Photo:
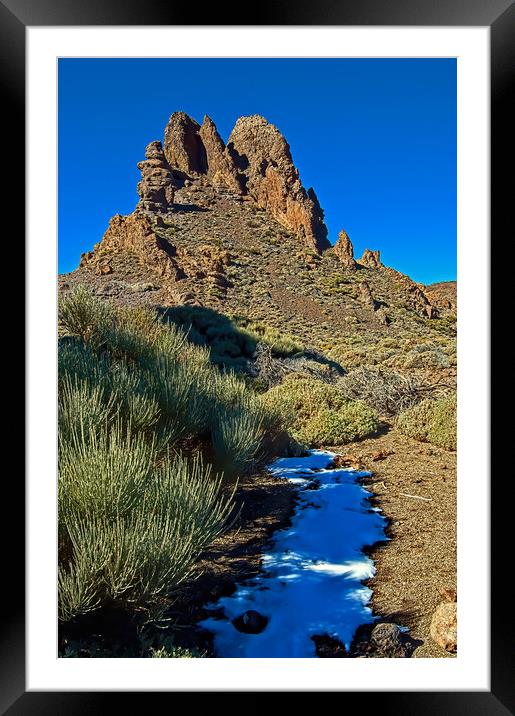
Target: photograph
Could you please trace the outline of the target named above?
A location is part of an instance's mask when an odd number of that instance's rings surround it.
[[[57,61],[57,391],[58,443],[56,585],[59,606],[55,621],[58,658],[256,659],[459,659],[457,571],[457,384],[463,357],[458,362],[457,135],[458,65],[455,57],[198,57],[60,57]]]

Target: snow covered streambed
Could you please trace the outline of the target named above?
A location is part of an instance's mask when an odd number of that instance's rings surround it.
[[[211,607],[217,610],[223,609],[226,618],[209,618],[200,624],[213,633],[216,655],[222,657],[315,657],[315,644],[311,636],[327,634],[338,639],[348,647],[358,625],[373,621],[372,611],[368,606],[372,591],[361,583],[375,573],[373,561],[362,552],[363,547],[384,539],[385,518],[366,499],[371,494],[359,484],[359,478],[371,473],[345,469],[327,469],[335,455],[321,451],[312,451],[308,457],[279,459],[270,466],[272,474],[299,484],[299,500],[291,527],[277,532],[271,550],[263,555],[263,572],[255,579],[240,586],[233,595],[221,599]],[[255,610],[269,620],[261,633],[243,633],[231,623],[248,610]]]

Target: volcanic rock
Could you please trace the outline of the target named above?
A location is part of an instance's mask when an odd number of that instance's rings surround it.
[[[376,303],[372,295],[371,289],[369,283],[366,281],[362,281],[358,284],[359,294],[359,300],[363,306],[372,310],[376,310]]]
[[[432,319],[438,317],[439,313],[437,308],[431,301],[422,288],[409,277],[394,269],[388,267],[385,270],[393,279],[395,283],[402,292],[405,305],[412,309],[420,315]]]
[[[378,269],[383,267],[380,257],[380,250],[373,251],[366,248],[364,252],[358,262],[359,264],[368,268]]]
[[[235,618],[232,622],[233,626],[240,632],[250,634],[257,634],[262,632],[267,626],[269,619],[255,610],[248,610],[241,615]]]
[[[430,635],[434,642],[447,651],[454,653],[457,651],[457,606],[456,602],[444,602],[439,605],[434,612],[430,626]]]
[[[174,193],[175,181],[165,158],[161,142],[153,141],[147,146],[145,155],[146,159],[138,163],[138,168],[141,172],[142,178],[138,184],[137,189],[140,199],[137,207],[138,211],[159,212],[167,212],[174,199]]]
[[[258,114],[238,119],[228,141],[227,148],[235,165],[244,176],[246,190],[259,206],[265,210],[286,228],[298,235],[306,245],[318,252],[330,248],[323,216],[323,212],[313,189],[306,190],[301,183],[298,172],[293,163],[289,145],[277,128]]]
[[[335,254],[346,269],[356,270],[357,266],[354,257],[353,245],[347,233],[342,229],[338,235],[338,239],[334,246],[333,250]]]
[[[172,114],[165,129],[164,140],[164,153],[170,167],[188,176],[205,174],[207,170],[207,162],[206,151],[199,134],[200,126],[195,120],[188,116],[185,112],[180,111]]]
[[[101,261],[103,256],[114,251],[129,250],[144,264],[151,268],[159,276],[174,281],[181,280],[186,275],[176,259],[177,253],[176,248],[164,239],[154,233],[151,221],[146,215],[135,212],[125,217],[118,214],[112,217],[100,244],[96,246],[91,261]]]
[[[415,650],[422,642],[414,639],[408,634],[403,632],[397,625],[393,623],[382,622],[375,625],[361,625],[357,630],[351,646],[351,655],[355,657],[370,658],[410,658]]]
[[[242,182],[238,172],[213,121],[206,115],[199,130],[199,135],[205,150],[207,166],[207,174],[208,178],[216,187],[223,186],[237,194],[243,194]]]

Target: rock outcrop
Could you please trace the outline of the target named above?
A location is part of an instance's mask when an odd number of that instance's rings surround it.
[[[301,183],[298,171],[293,163],[289,146],[277,128],[259,115],[238,118],[226,147],[212,120],[206,115],[202,126],[183,112],[174,112],[165,128],[164,155],[174,177],[191,180],[200,179],[216,187],[222,187],[237,195],[247,195],[281,224],[300,238],[302,242],[317,252],[330,248],[323,213],[313,188],[306,190]]]
[[[359,264],[368,268],[378,269],[383,267],[380,257],[380,250],[373,251],[366,248],[362,256],[358,261]]]
[[[108,228],[101,241],[90,254],[86,255],[83,265],[93,266],[97,263],[103,263],[112,251],[130,251],[144,264],[153,270],[159,277],[174,281],[180,280],[186,276],[177,259],[177,251],[175,247],[155,233],[151,222],[148,216],[136,212],[127,216],[116,215],[111,218]]]
[[[286,228],[297,234],[306,245],[318,252],[330,248],[323,216],[323,212],[313,189],[306,190],[301,183],[298,171],[293,163],[289,145],[277,128],[258,114],[238,119],[228,141],[227,148],[234,163],[244,177],[245,189],[256,202],[258,206],[264,209]]]
[[[199,130],[199,135],[205,150],[207,167],[206,168],[207,177],[215,187],[225,186],[229,190],[239,194],[243,194],[242,178],[237,170],[213,121],[206,115]]]
[[[174,199],[175,181],[165,157],[162,146],[161,141],[153,141],[147,146],[145,154],[146,159],[138,163],[137,167],[141,173],[142,177],[137,187],[138,194],[140,198],[137,207],[138,211],[159,212],[167,212]]]
[[[356,270],[357,267],[354,258],[354,254],[353,245],[347,233],[342,229],[338,235],[338,239],[333,248],[334,253],[347,270]]]
[[[366,281],[361,281],[358,285],[359,294],[358,295],[358,299],[364,307],[372,310],[376,310],[376,303],[373,297],[369,283]]]
[[[166,127],[164,135],[164,153],[168,162],[171,167],[188,176],[198,176],[207,173],[207,160],[205,148],[199,133],[200,125],[184,112],[180,111],[172,114]]]
[[[446,282],[441,282],[425,286],[421,286],[421,288],[432,304],[438,309],[451,312],[456,312],[457,306],[457,285],[455,281],[450,281]]]
[[[414,282],[411,278],[394,269],[387,267],[384,271],[390,276],[403,295],[405,306],[413,310],[420,315],[432,319],[437,318],[439,314],[438,310],[418,284]]]

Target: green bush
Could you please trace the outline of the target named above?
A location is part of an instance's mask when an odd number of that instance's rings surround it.
[[[135,607],[152,604],[161,596],[168,596],[190,574],[194,560],[221,530],[232,507],[231,499],[219,497],[220,479],[212,477],[210,466],[204,466],[199,456],[189,461],[181,456],[159,463],[155,442],[146,442],[141,434],[132,437],[116,426],[91,437],[87,446],[82,440],[82,431],[60,445],[59,469],[59,526],[61,563],[59,569],[59,592],[60,618],[66,620],[109,604]]]
[[[222,530],[233,505],[232,493],[223,485],[275,456],[279,443],[277,436],[284,434],[281,418],[242,378],[211,365],[206,348],[192,345],[184,331],[163,321],[151,310],[106,307],[81,287],[66,294],[60,312],[59,377],[59,616],[63,622],[109,605],[131,612],[153,608],[171,595],[191,573],[197,557]]]
[[[99,345],[104,341],[106,332],[110,329],[113,319],[113,311],[110,305],[97,300],[86,287],[80,286],[65,295],[59,302],[58,318],[60,331],[64,334],[77,337],[90,344]]]
[[[312,378],[299,375],[289,375],[281,385],[271,388],[264,396],[265,404],[271,409],[278,411],[282,416],[285,424],[289,426],[292,436],[298,441],[310,447],[341,444],[362,438],[375,432],[378,426],[377,417],[371,408],[359,401],[349,401],[338,387]]]
[[[456,394],[454,393],[443,398],[436,400],[427,399],[400,414],[397,419],[396,424],[399,430],[404,434],[423,442],[428,442],[449,450],[456,450],[457,444],[457,413]]]

